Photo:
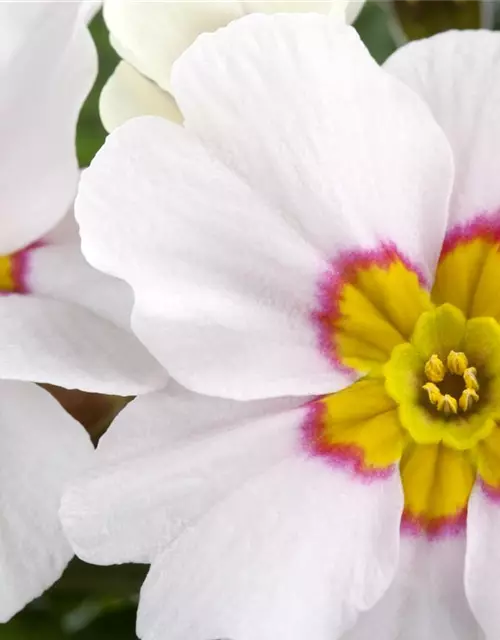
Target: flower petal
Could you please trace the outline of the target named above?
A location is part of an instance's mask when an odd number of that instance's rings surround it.
[[[205,34],[176,62],[171,83],[186,125],[253,188],[277,206],[298,230],[330,260],[340,248],[374,248],[380,240],[393,241],[401,251],[423,268],[425,277],[433,272],[443,240],[453,170],[449,145],[425,106],[411,91],[380,69],[368,53],[354,30],[331,18],[311,14],[309,15],[254,15],[235,22],[215,34]]]
[[[247,399],[324,393],[346,385],[346,376],[336,371],[320,350],[312,315],[316,302],[318,277],[329,267],[314,248],[303,239],[298,231],[278,212],[273,211],[236,176],[214,158],[185,130],[161,119],[143,118],[128,122],[108,137],[106,144],[83,175],[75,209],[80,226],[84,255],[95,267],[130,282],[135,292],[134,330],[147,347],[182,384],[201,392],[239,399]]]
[[[166,391],[137,398],[120,413],[108,431],[100,440],[93,467],[67,491],[62,504],[61,514],[63,525],[76,553],[84,560],[99,564],[110,564],[116,562],[150,562],[158,551],[192,526],[219,503],[249,480],[296,451],[300,441],[299,426],[304,410],[297,408],[301,400],[242,403],[211,398],[191,393],[171,382]]]
[[[380,638],[384,640],[422,640],[426,639],[453,640],[484,640],[478,625],[471,613],[465,594],[463,582],[463,571],[465,552],[465,540],[463,535],[459,537],[429,542],[425,539],[404,537],[401,541],[400,561],[398,571],[394,581],[385,595],[373,609],[363,614],[352,630],[343,636],[342,640],[372,640]]]
[[[2,493],[0,512],[2,523],[0,538],[0,573],[2,580],[0,600],[0,620],[4,622],[58,579],[72,554],[61,529],[58,517],[59,503],[64,486],[72,476],[82,471],[91,459],[93,448],[83,427],[67,414],[47,392],[33,384],[1,380],[0,385],[0,428],[2,444],[0,450],[0,478]]]
[[[163,90],[170,91],[170,75],[172,64],[178,57],[196,38],[201,33],[214,30],[243,15],[242,3],[234,0],[217,1],[161,2],[141,2],[126,0],[105,0],[104,5],[104,18],[111,35],[111,42],[118,54],[145,76],[156,82]]]
[[[77,225],[73,215],[69,213],[59,225],[43,238],[42,242],[30,249],[25,260],[23,281],[28,292],[38,297],[50,298],[80,305],[131,333],[130,320],[133,304],[133,296],[130,286],[122,281],[105,275],[90,266],[81,252],[81,243]]]
[[[132,334],[79,305],[28,295],[0,296],[0,378],[51,383],[69,388],[123,395],[131,395],[161,388],[167,380],[167,374],[137,340]]]
[[[430,107],[434,116],[448,137],[454,153],[456,170],[455,186],[451,201],[449,225],[469,222],[474,215],[486,212],[497,212],[500,207],[500,183],[497,169],[500,163],[500,124],[497,105],[500,101],[500,85],[493,80],[498,77],[500,66],[500,34],[483,30],[479,31],[451,31],[401,47],[384,65],[388,71],[402,80],[423,97]]]
[[[126,62],[120,62],[108,80],[101,93],[99,103],[100,116],[105,129],[110,132],[131,118],[143,115],[157,115],[179,123],[182,121],[182,116],[172,96],[167,92],[161,89],[153,82],[142,75]]]
[[[474,615],[484,630],[487,640],[494,640],[500,636],[500,619],[498,615],[498,596],[500,589],[500,550],[498,544],[500,532],[500,507],[497,497],[485,491],[478,481],[473,491],[470,499],[467,526],[467,545],[465,569],[465,584],[467,597]]]
[[[170,640],[183,640],[188,637],[219,638],[238,638],[249,640],[303,639],[334,640],[355,620],[358,612],[372,607],[391,583],[397,564],[402,496],[398,475],[369,484],[353,481],[350,476],[312,458],[293,457],[275,466],[233,494],[176,541],[155,560],[142,590],[138,619],[138,634],[145,640],[162,640],[168,627]]]
[[[97,65],[95,49],[80,11],[82,2],[8,3],[0,3],[0,80],[2,88],[0,103],[0,131],[2,172],[0,178],[0,192],[2,196],[0,254],[9,253],[38,239],[65,215],[75,194],[78,177],[78,169],[75,148],[75,130],[78,113],[95,77]]]

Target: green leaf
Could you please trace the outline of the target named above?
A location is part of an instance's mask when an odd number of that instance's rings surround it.
[[[99,96],[104,85],[118,63],[118,56],[109,43],[109,35],[100,11],[91,23],[90,30],[98,50],[99,62],[99,71],[96,83],[82,109],[77,128],[77,150],[80,167],[87,167],[90,162],[105,140],[106,134],[100,120],[98,108]]]

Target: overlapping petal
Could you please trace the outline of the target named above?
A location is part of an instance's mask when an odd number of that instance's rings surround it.
[[[304,413],[300,399],[242,403],[210,398],[188,392],[171,382],[166,391],[137,398],[122,411],[99,443],[92,468],[66,492],[61,510],[62,522],[77,554],[85,560],[100,564],[110,564],[114,562],[150,562],[161,549],[191,528],[210,510],[253,478],[297,451],[300,445],[299,423]]]
[[[465,536],[450,537],[437,541],[430,542],[423,538],[404,537],[401,541],[400,561],[398,571],[393,583],[381,601],[370,611],[362,615],[353,629],[344,636],[341,640],[422,640],[426,639],[455,640],[484,640],[484,636],[473,616],[466,598],[463,579],[465,547]]]
[[[188,637],[237,638],[244,640],[274,640],[279,637],[294,640],[310,637],[319,640],[336,640],[355,620],[359,612],[371,608],[389,586],[397,567],[402,494],[397,473],[385,480],[368,484],[355,481],[343,471],[334,471],[321,460],[294,456],[275,465],[233,493],[156,558],[142,590],[138,619],[138,634],[145,640],[162,640],[167,627],[170,640],[183,640]]]
[[[12,294],[8,296],[0,296],[0,378],[51,383],[69,388],[121,395],[132,395],[163,387],[167,380],[166,372],[143,347],[132,333],[123,330],[110,321],[79,305],[48,298]]]
[[[375,240],[389,240],[424,269],[425,276],[432,273],[442,242],[452,178],[451,156],[447,141],[424,104],[410,91],[378,67],[353,29],[341,22],[310,14],[306,15],[250,16],[213,35],[205,33],[174,65],[172,84],[187,126],[252,187],[272,202],[301,234],[331,260],[340,247],[373,247]],[[239,56],[232,55],[237,46]]]
[[[200,33],[214,30],[244,15],[243,3],[233,0],[225,1],[217,0],[209,2],[197,1],[157,2],[121,0],[104,0],[104,18],[111,35],[111,41],[118,54],[147,78],[153,81],[163,90],[170,91],[170,75],[172,64]]]
[[[108,80],[100,95],[99,104],[99,111],[103,125],[107,131],[111,131],[133,117],[144,115],[154,115],[161,116],[175,122],[182,122],[182,116],[172,96],[158,87],[155,83],[139,73],[129,62],[121,61]]]
[[[216,36],[203,36],[178,63],[176,92],[190,128],[205,140],[206,148],[195,137],[164,122],[147,119],[133,122],[114,133],[83,178],[77,209],[86,255],[95,266],[132,283],[136,297],[134,326],[140,338],[181,382],[199,391],[236,398],[251,398],[332,391],[346,383],[319,351],[312,319],[320,280],[339,250],[358,245],[374,246],[380,238],[396,242],[429,273],[436,261],[444,228],[452,169],[447,143],[423,105],[408,90],[378,68],[352,30],[314,15],[289,16],[254,16],[238,21]],[[222,65],[226,69],[222,83],[212,71]],[[433,230],[421,221],[432,211]],[[231,54],[238,41],[238,58]],[[370,106],[362,96],[371,95]],[[371,126],[376,116],[380,126]]]
[[[6,621],[29,601],[38,596],[59,577],[73,554],[63,534],[58,517],[59,502],[65,485],[70,478],[82,471],[90,461],[93,449],[85,430],[65,412],[47,392],[33,384],[1,380],[0,385],[0,457],[1,511],[2,525],[0,531],[0,572],[2,583],[0,602],[0,621]]]
[[[112,135],[83,176],[75,210],[81,228],[83,253],[94,266],[128,281],[135,292],[134,330],[147,347],[182,383],[202,392],[242,399],[322,393],[346,385],[344,374],[336,373],[318,349],[315,328],[310,317],[315,301],[316,276],[328,267],[319,254],[279,212],[273,210],[237,176],[210,155],[197,139],[182,129],[158,118],[131,120]]]

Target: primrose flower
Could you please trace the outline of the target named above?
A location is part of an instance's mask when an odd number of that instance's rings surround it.
[[[110,42],[122,59],[104,87],[100,99],[100,114],[104,126],[109,132],[132,117],[144,115],[158,115],[177,122],[182,122],[182,116],[173,96],[170,76],[173,63],[201,33],[214,31],[247,14],[255,12],[316,12],[327,15],[344,16],[348,22],[353,22],[364,4],[364,0],[250,0],[243,2],[236,0],[187,0],[159,2],[155,0],[105,0],[103,7],[104,18],[110,32]]]
[[[58,510],[64,484],[88,464],[94,450],[84,429],[37,383],[52,383],[85,390],[125,395],[159,388],[164,372],[131,333],[127,325],[132,301],[128,286],[91,269],[82,256],[75,222],[71,210],[79,174],[75,151],[75,128],[79,110],[96,74],[96,55],[84,21],[87,9],[80,3],[26,3],[19,1],[0,4],[0,70],[2,89],[0,96],[0,391],[1,489],[0,516],[2,521],[0,541],[0,621],[5,621],[57,580],[73,553],[59,525]]]
[[[93,468],[64,496],[62,519],[78,555],[98,563],[152,560],[139,607],[139,635],[146,640],[202,638],[257,640],[444,638],[451,640],[500,637],[500,300],[497,289],[500,273],[500,136],[499,33],[451,32],[401,48],[383,69],[372,60],[353,29],[316,15],[247,17],[214,34],[201,36],[174,66],[173,89],[185,119],[184,128],[157,118],[136,119],[112,134],[83,179],[76,206],[86,255],[97,268],[129,281],[135,292],[133,327],[138,336],[181,384],[212,399],[172,389],[136,400],[121,414],[100,446]]]

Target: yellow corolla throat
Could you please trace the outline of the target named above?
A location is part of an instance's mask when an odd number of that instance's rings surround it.
[[[328,288],[322,283],[321,308],[314,318],[321,333],[321,347],[338,365],[356,370],[365,376],[346,389],[311,402],[304,426],[304,443],[311,454],[321,456],[332,464],[346,467],[358,476],[374,481],[392,474],[399,468],[405,499],[402,530],[434,537],[464,530],[469,496],[476,480],[493,496],[500,496],[500,329],[497,316],[500,312],[495,286],[500,268],[498,245],[492,249],[493,237],[469,238],[469,251],[463,242],[457,242],[443,255],[436,277],[436,285],[430,294],[425,290],[423,277],[398,253],[386,250],[373,261],[362,256],[348,262],[348,270],[331,278],[330,293],[338,297],[333,301],[328,299]],[[461,276],[458,266],[467,272],[467,258],[474,264],[475,277],[460,285],[460,296],[453,296],[457,304],[442,302],[447,290],[454,285],[453,277]],[[489,316],[486,291],[495,296]],[[479,307],[484,316],[474,316],[470,311]],[[492,270],[491,262],[498,263],[499,271]]]
[[[37,243],[17,252],[7,255],[0,255],[0,294],[19,293],[28,293],[28,288],[27,281],[29,257],[31,251],[41,245]]]

